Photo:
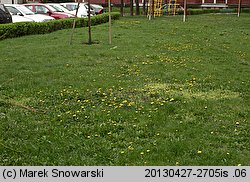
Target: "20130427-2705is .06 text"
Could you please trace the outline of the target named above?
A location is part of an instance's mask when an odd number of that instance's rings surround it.
[[[160,169],[152,168],[148,168],[146,169],[145,170],[145,177],[148,178],[188,178],[192,177],[203,178],[226,178],[230,177],[237,178],[245,178],[247,175],[247,170],[243,168],[237,168],[232,171],[229,171],[225,169],[221,168],[199,168],[195,169],[191,168],[170,168]]]

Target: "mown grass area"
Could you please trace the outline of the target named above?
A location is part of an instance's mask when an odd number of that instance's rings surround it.
[[[124,17],[118,21],[114,21],[112,27],[112,45],[108,45],[108,24],[99,25],[92,28],[93,45],[84,44],[88,41],[87,28],[76,29],[73,39],[73,44],[69,45],[71,30],[62,30],[44,35],[34,35],[0,41],[0,118],[1,122],[0,157],[0,165],[240,165],[250,165],[249,135],[250,131],[249,122],[249,71],[250,47],[249,42],[250,28],[249,15],[244,14],[239,18],[234,15],[225,15],[212,14],[208,15],[189,16],[188,22],[182,23],[182,16],[156,18],[150,21],[143,17]]]

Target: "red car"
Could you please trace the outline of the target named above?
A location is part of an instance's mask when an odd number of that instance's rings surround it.
[[[68,18],[75,17],[71,14],[67,13],[60,11],[62,10],[56,9],[53,7],[47,4],[37,3],[33,3],[35,4],[24,4],[24,5],[36,14],[41,14],[48,15],[56,19]]]

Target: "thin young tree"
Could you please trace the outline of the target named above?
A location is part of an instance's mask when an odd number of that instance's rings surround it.
[[[120,11],[121,16],[125,15],[124,14],[124,0],[121,0]]]
[[[111,25],[111,0],[108,0],[108,4],[109,14],[109,44],[113,43],[112,42],[112,38]]]
[[[142,9],[143,15],[146,15],[146,0],[143,0],[143,8]]]
[[[140,9],[139,4],[139,0],[135,0],[136,4],[136,15],[140,15]]]
[[[133,0],[130,0],[130,15],[133,16]]]

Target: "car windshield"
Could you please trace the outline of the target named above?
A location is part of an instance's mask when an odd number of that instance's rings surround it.
[[[77,9],[77,5],[73,4],[68,4],[67,3],[66,8],[72,11],[76,10]]]
[[[26,15],[34,15],[34,14],[31,10],[24,6],[18,6],[17,9],[21,12]]]
[[[52,11],[57,12],[63,12],[63,10],[59,7],[55,5],[50,5],[50,8],[51,6],[54,10]]]
[[[68,9],[60,5],[51,4],[49,5],[56,9],[60,10],[60,12],[64,12],[68,11]]]

